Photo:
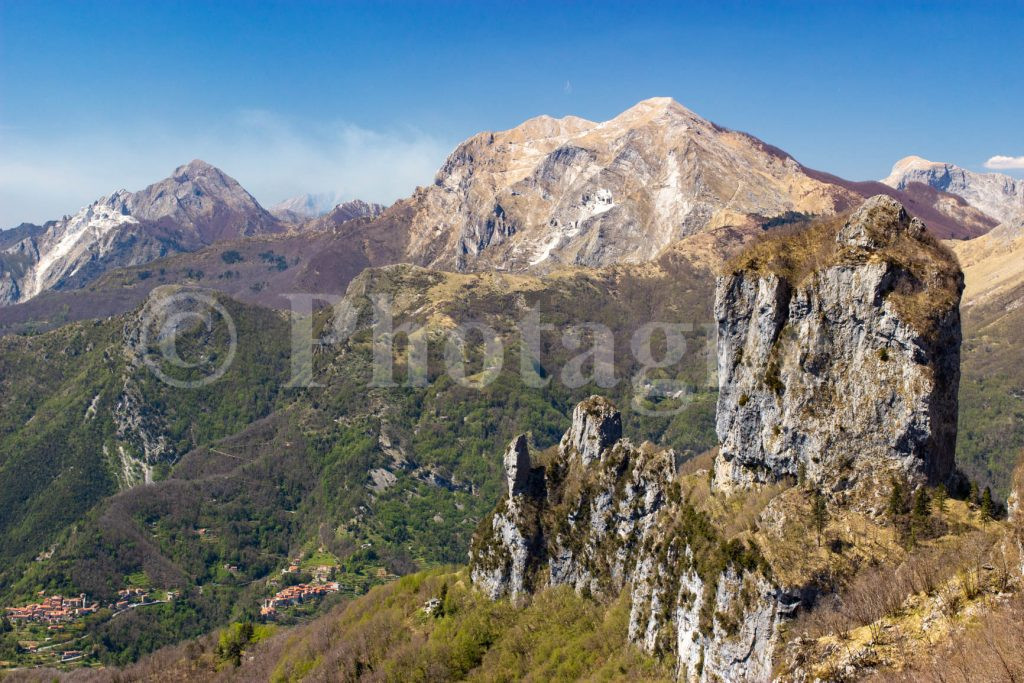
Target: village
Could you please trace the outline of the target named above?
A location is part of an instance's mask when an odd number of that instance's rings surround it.
[[[54,626],[97,612],[99,608],[99,603],[88,604],[86,596],[83,592],[76,598],[66,598],[60,595],[54,595],[47,597],[40,602],[19,607],[6,607],[7,618],[14,624],[34,622]]]
[[[58,594],[46,597],[40,602],[18,607],[6,607],[6,615],[12,624],[31,623],[51,625],[51,630],[58,630],[60,625],[100,611],[100,602],[89,603],[84,592],[77,597],[69,598]],[[159,599],[145,588],[130,587],[118,591],[118,599],[106,607],[114,614],[138,607],[171,601],[176,597],[176,591],[166,591],[164,599]],[[45,595],[42,590],[39,595]]]
[[[262,618],[271,620],[276,618],[279,609],[300,604],[314,598],[320,598],[330,593],[337,593],[340,589],[338,581],[328,581],[334,568],[328,565],[320,565],[311,570],[313,580],[309,583],[301,583],[283,588],[270,597],[263,600],[260,612]],[[289,566],[281,570],[281,575],[295,574],[300,571],[300,559],[294,559]]]
[[[22,653],[36,664],[70,664],[89,657],[86,651],[71,646],[81,647],[80,642],[85,638],[84,619],[105,609],[114,617],[128,610],[172,601],[178,596],[177,590],[157,591],[136,587],[128,587],[118,591],[116,600],[104,606],[98,601],[90,601],[84,592],[75,597],[68,597],[58,594],[46,596],[43,590],[38,594],[44,597],[38,602],[20,606],[5,607],[4,617],[10,628],[14,629]],[[17,662],[3,661],[0,666],[9,667]]]

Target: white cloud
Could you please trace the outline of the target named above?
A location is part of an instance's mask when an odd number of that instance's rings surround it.
[[[443,140],[416,129],[369,130],[345,121],[301,123],[264,111],[243,111],[234,118],[210,129],[181,134],[159,125],[141,126],[127,130],[112,129],[83,134],[26,135],[12,128],[0,128],[0,228],[12,227],[23,221],[40,222],[73,212],[97,198],[121,188],[136,190],[168,176],[177,166],[199,157],[234,177],[266,207],[297,194],[337,192],[341,197],[388,203],[410,194],[416,186],[429,183],[456,141]]]
[[[1013,157],[1001,155],[997,155],[990,158],[985,162],[984,166],[990,169],[1005,170],[1024,169],[1024,156]]]

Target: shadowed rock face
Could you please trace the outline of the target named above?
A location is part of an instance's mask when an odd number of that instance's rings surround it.
[[[755,247],[717,281],[715,312],[718,326],[719,399],[716,428],[722,447],[716,463],[716,485],[725,489],[772,481],[804,471],[810,480],[835,494],[867,479],[885,481],[897,472],[913,480],[946,481],[954,471],[961,331],[958,307],[963,279],[954,257],[929,238],[919,220],[910,218],[899,203],[884,195],[868,200],[844,222],[813,227],[803,235],[777,238]]]

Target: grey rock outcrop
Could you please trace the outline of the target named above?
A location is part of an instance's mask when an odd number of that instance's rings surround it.
[[[870,198],[844,222],[821,223],[797,237],[770,239],[746,253],[717,283],[715,311],[718,328],[718,362],[720,389],[716,426],[721,445],[715,475],[718,487],[730,489],[802,474],[827,491],[839,492],[861,482],[899,473],[915,481],[947,481],[954,469],[961,331],[958,305],[963,285],[956,259],[927,235],[921,222],[909,217],[901,205],[887,196]]]
[[[754,545],[724,544],[704,517],[682,499],[676,478],[674,453],[647,444],[637,447],[621,437],[621,416],[607,400],[594,396],[579,404],[573,412],[573,423],[558,447],[532,458],[524,435],[514,439],[504,455],[508,494],[478,531],[469,556],[472,582],[494,600],[504,596],[521,598],[546,586],[567,585],[582,594],[610,600],[627,589],[630,597],[629,640],[648,652],[674,655],[680,663],[677,676],[684,681],[768,679],[779,632],[777,625],[793,608],[792,600],[770,582]]]
[[[599,397],[593,397],[587,401],[582,402],[574,408],[571,427],[563,438],[560,449],[564,453],[577,454],[585,467],[599,458],[606,450],[620,440],[622,436],[621,416],[611,403]]]

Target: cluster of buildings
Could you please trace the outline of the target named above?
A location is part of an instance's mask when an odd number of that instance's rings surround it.
[[[23,622],[33,622],[49,624],[58,624],[76,619],[95,612],[99,609],[98,603],[88,604],[86,596],[83,592],[76,598],[66,598],[60,595],[55,595],[45,598],[42,602],[21,607],[6,607],[7,617],[14,623]]]
[[[312,598],[318,598],[330,593],[338,592],[340,588],[338,582],[319,582],[307,584],[299,584],[282,589],[273,596],[263,601],[260,613],[262,617],[273,618],[279,608],[300,604]]]
[[[130,607],[152,603],[148,591],[142,588],[127,588],[118,591],[118,600],[108,607],[113,611],[119,611]]]
[[[35,623],[48,624],[55,628],[62,624],[98,611],[100,607],[98,601],[90,604],[83,592],[77,598],[70,598],[59,595],[48,596],[40,602],[19,607],[6,607],[6,614],[12,623]],[[117,601],[107,606],[111,611],[118,612],[129,608],[153,604],[160,601],[153,599],[148,590],[141,588],[127,588],[119,591]],[[167,591],[167,600],[173,600],[178,594],[173,591]]]

